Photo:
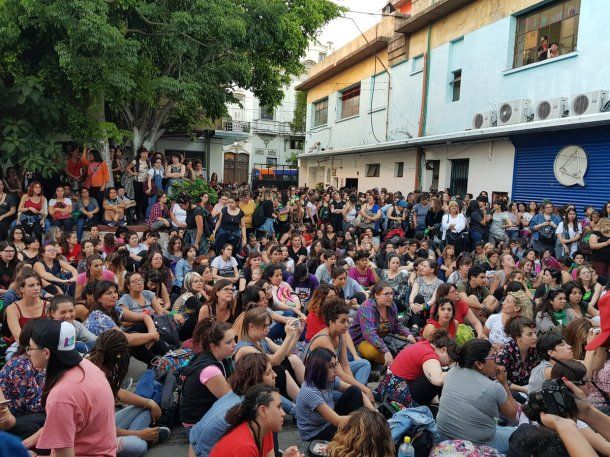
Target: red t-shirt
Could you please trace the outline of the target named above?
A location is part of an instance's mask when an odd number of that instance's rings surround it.
[[[434,359],[441,361],[431,345],[428,341],[422,341],[408,346],[400,352],[394,360],[390,367],[391,372],[395,375],[407,380],[411,381],[416,379],[423,375],[423,364],[428,360]]]
[[[318,316],[312,312],[307,315],[306,322],[306,331],[305,340],[309,341],[322,329],[326,328],[326,324],[324,322],[322,317]]]
[[[447,333],[449,337],[454,338],[456,334],[457,330],[456,321],[455,318],[450,324],[447,329]],[[427,323],[433,325],[436,329],[440,329],[441,327],[440,323],[437,321],[432,319],[428,319]]]
[[[261,455],[265,456],[274,449],[273,432],[269,432],[263,437],[262,454],[260,454],[251,431],[246,421],[238,426],[222,438],[218,442],[211,450],[209,457],[258,457]]]
[[[459,324],[464,323],[464,321],[465,315],[469,312],[469,307],[467,303],[461,300],[457,300],[455,304],[455,320],[457,320]]]

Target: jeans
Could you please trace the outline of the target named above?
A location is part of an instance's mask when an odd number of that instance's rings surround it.
[[[134,406],[129,406],[116,412],[115,417],[116,427],[127,430],[142,430],[150,426],[152,420],[150,410]],[[147,452],[148,448],[147,442],[136,436],[117,437],[117,456],[124,457],[139,457],[143,455]]]
[[[493,438],[485,444],[494,448],[503,454],[507,454],[509,447],[509,441],[510,437],[516,429],[516,427],[506,426],[496,426],[496,432]]]
[[[33,233],[39,240],[42,240],[42,234],[48,232],[51,226],[50,221],[46,218],[44,224],[44,228],[40,224],[41,217],[37,215],[31,215],[23,214],[18,222],[17,219],[11,223],[10,227],[11,229],[17,225],[21,225],[27,232],[29,227],[32,229],[28,231]]]
[[[85,228],[90,228],[90,227],[98,224],[99,222],[98,214],[94,214],[90,219],[83,215],[79,216],[76,222],[76,227],[77,239],[80,244],[84,233]]]
[[[86,354],[92,350],[95,345],[95,342],[91,342],[87,343],[80,341],[76,341],[75,346],[76,350],[81,354]]]
[[[470,241],[470,249],[472,252],[475,248],[476,243],[477,243],[483,240],[484,233],[477,230],[471,230],[469,231]]]
[[[366,386],[368,379],[371,372],[371,365],[369,361],[363,358],[351,361],[349,363],[350,368],[355,379],[362,384]]]
[[[235,256],[241,252],[242,248],[242,243],[241,230],[231,231],[226,230],[221,227],[220,226],[216,234],[216,252],[220,253],[225,244],[231,244],[233,247],[233,255]]]
[[[64,233],[69,233],[73,230],[74,224],[72,217],[64,219],[62,219],[56,220],[58,219],[52,219],[51,217],[51,225],[53,226],[60,227]]]

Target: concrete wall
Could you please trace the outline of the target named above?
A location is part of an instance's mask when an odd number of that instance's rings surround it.
[[[490,195],[494,192],[510,192],[512,184],[515,150],[513,145],[508,138],[491,142],[486,142],[450,145],[441,147],[430,147],[425,149],[426,160],[440,160],[438,189],[450,188],[452,160],[461,159],[469,159],[469,168],[467,192],[477,196],[483,189]],[[429,190],[432,184],[432,171],[427,170],[423,172],[422,189]]]
[[[364,191],[375,187],[379,189],[385,187],[391,191],[409,192],[413,190],[416,170],[416,154],[414,150],[404,150],[402,151],[389,151],[377,154],[359,154],[343,155],[325,159],[321,158],[301,158],[299,162],[299,185],[303,186],[314,187],[319,183],[330,184],[335,186],[342,187],[346,185],[346,179],[351,178],[358,179],[358,191]],[[366,177],[367,164],[381,163],[379,177]],[[403,176],[397,178],[394,164],[398,162],[403,162]]]

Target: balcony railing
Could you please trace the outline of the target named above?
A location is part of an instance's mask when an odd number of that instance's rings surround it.
[[[250,133],[250,123],[245,121],[240,121],[229,119],[222,119],[222,126],[221,130],[229,132],[246,133]]]
[[[288,135],[298,133],[292,131],[291,126],[289,122],[284,122],[269,120],[264,120],[260,119],[258,120],[254,120],[251,124],[253,133],[259,133],[277,135]]]

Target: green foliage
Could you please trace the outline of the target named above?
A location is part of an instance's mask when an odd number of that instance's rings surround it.
[[[298,91],[296,95],[296,101],[293,120],[291,123],[291,127],[292,131],[297,132],[305,132],[306,128],[307,97],[306,92]]]
[[[296,151],[295,151],[291,153],[291,154],[287,159],[287,163],[290,165],[297,166],[298,164],[298,156]]]
[[[5,158],[16,157],[22,163],[34,166],[58,162],[59,150],[54,144],[61,139],[95,143],[112,137],[123,140],[126,131],[131,132],[135,148],[144,142],[154,143],[171,120],[173,129],[189,130],[205,119],[214,119],[226,114],[226,103],[236,101],[232,95],[236,87],[252,90],[264,105],[275,106],[281,102],[284,86],[303,70],[300,60],[321,26],[341,13],[342,9],[330,0],[0,0],[0,121],[2,129],[7,128],[8,138],[0,138],[0,150]],[[95,116],[90,109],[92,105],[97,106]]]
[[[211,204],[214,205],[218,202],[218,193],[212,188],[209,185],[205,180],[198,178],[194,181],[186,180],[175,182],[172,186],[172,200],[174,200],[180,195],[186,196],[193,202],[198,202],[203,194],[209,195]]]

